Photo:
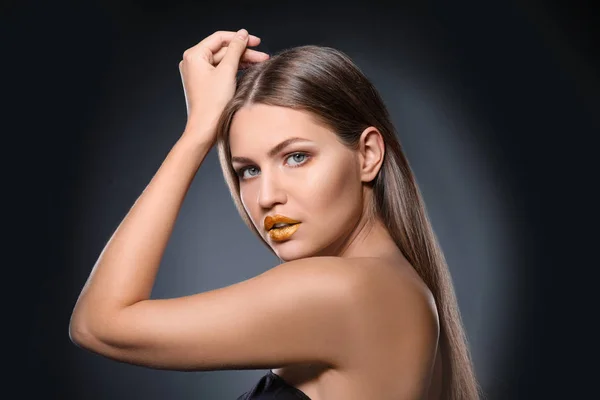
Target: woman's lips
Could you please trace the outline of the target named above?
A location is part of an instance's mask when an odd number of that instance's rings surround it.
[[[301,222],[293,219],[280,214],[277,214],[273,216],[266,216],[264,222],[264,228],[267,232],[268,231],[275,225],[279,223],[291,224],[295,224]]]
[[[282,241],[287,239],[290,237],[298,230],[300,223],[295,223],[297,224],[289,225],[284,227],[278,228],[273,228],[268,231],[269,237],[274,241]]]

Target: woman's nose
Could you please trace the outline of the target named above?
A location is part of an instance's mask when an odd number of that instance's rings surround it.
[[[270,209],[276,204],[281,203],[285,203],[286,199],[286,196],[282,187],[279,181],[272,176],[268,176],[265,174],[261,174],[260,190],[258,196],[258,202],[261,208],[266,209]]]

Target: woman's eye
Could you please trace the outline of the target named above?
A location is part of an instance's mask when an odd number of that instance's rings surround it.
[[[242,169],[239,174],[243,179],[247,178],[248,176],[245,175],[246,172],[250,171],[254,171],[258,170],[254,167],[249,167]],[[250,177],[256,176],[251,173],[249,176]]]
[[[292,158],[295,161],[301,164],[305,159],[306,159],[307,155],[303,153],[295,153],[286,158],[288,159]],[[292,162],[291,166],[296,166],[299,164],[293,164]],[[300,159],[297,158],[299,157]]]

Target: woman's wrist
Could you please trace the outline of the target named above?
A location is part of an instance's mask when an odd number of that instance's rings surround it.
[[[188,125],[185,129],[178,142],[185,146],[189,146],[193,148],[200,150],[204,150],[208,153],[214,144],[216,136],[214,133],[214,131],[208,128],[196,127],[192,125]]]
[[[188,118],[184,131],[183,136],[194,138],[191,140],[197,140],[204,145],[208,143],[213,144],[216,137],[216,130],[217,120],[211,121],[207,121],[205,117],[204,119],[195,117],[193,118]]]

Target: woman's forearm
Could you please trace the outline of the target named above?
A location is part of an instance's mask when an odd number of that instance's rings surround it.
[[[212,146],[197,139],[192,135],[184,133],[171,150],[154,176],[110,238],[94,266],[74,308],[71,320],[71,330],[93,334],[95,329],[107,323],[116,312],[139,301],[149,299],[162,258],[183,201],[191,183],[201,164]]]

